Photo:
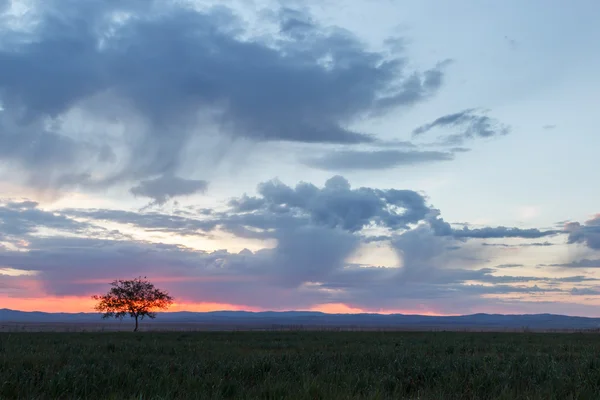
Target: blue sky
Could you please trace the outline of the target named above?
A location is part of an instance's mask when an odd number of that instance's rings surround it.
[[[600,264],[600,188],[594,184],[595,157],[599,144],[595,111],[600,103],[598,3],[594,1],[412,2],[395,0],[317,1],[69,1],[0,0],[0,177],[0,299],[9,308],[88,308],[84,300],[114,279],[146,275],[172,292],[180,309],[301,309],[424,312],[447,314],[478,312],[549,312],[596,315],[600,292],[596,271]]]

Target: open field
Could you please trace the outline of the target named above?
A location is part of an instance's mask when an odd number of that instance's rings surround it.
[[[600,399],[600,337],[594,334],[415,332],[150,332],[119,333],[0,333],[0,399],[7,399],[196,399],[245,398],[280,399],[357,399],[361,398],[464,399]]]

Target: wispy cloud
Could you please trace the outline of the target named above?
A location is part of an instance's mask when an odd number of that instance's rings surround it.
[[[429,151],[423,151],[379,150],[375,151],[361,150],[347,150],[345,151],[333,151],[320,156],[305,158],[303,164],[319,169],[335,171],[370,170],[379,170],[392,168],[402,166],[452,160],[454,156],[452,152]]]
[[[439,144],[443,144],[455,146],[463,143],[465,139],[480,138],[487,138],[504,135],[508,134],[511,130],[509,126],[502,123],[497,120],[485,115],[485,110],[473,109],[469,109],[459,112],[442,116],[429,123],[419,126],[413,130],[413,136],[418,137],[436,128],[447,129],[453,129],[458,132],[450,135],[445,135],[439,140]]]

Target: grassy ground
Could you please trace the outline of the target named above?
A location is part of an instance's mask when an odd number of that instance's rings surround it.
[[[215,333],[0,333],[0,399],[196,399],[247,398],[278,399],[357,399],[362,398],[459,399],[600,399],[600,337],[594,334],[470,333],[433,332],[429,333],[327,332],[243,332]]]

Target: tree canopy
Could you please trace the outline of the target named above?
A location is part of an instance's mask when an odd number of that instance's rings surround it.
[[[116,280],[111,283],[112,287],[109,292],[103,295],[95,295],[91,297],[98,302],[94,309],[104,314],[102,318],[108,318],[113,317],[121,319],[127,315],[135,319],[135,327],[134,331],[138,331],[138,320],[147,317],[152,319],[156,317],[157,310],[165,310],[173,303],[173,299],[168,293],[157,288],[149,281],[144,277],[139,277],[131,280]]]

